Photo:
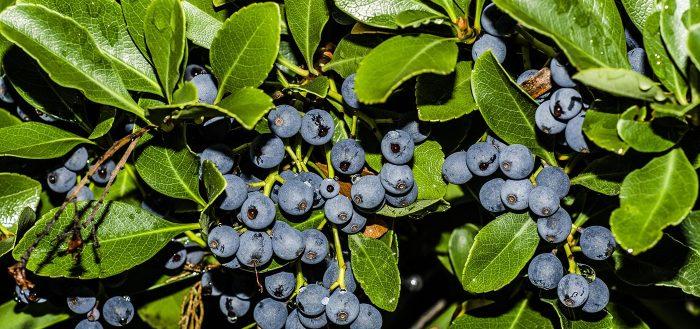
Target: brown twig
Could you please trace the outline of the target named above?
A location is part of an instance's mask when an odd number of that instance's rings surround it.
[[[531,97],[536,98],[544,94],[549,91],[552,87],[551,76],[551,72],[548,66],[540,69],[537,73],[525,81],[521,85],[522,87]]]
[[[198,282],[193,285],[188,294],[185,295],[181,308],[182,316],[179,323],[181,329],[200,329],[202,326],[204,318],[204,305],[202,301],[202,289],[201,282]]]

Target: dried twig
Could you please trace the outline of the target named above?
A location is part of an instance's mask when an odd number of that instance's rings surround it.
[[[193,285],[188,294],[185,295],[181,308],[182,316],[179,323],[181,329],[200,329],[202,326],[204,318],[204,305],[202,299],[202,289],[201,282],[198,282]]]

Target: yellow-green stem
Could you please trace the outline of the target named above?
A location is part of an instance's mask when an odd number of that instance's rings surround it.
[[[346,267],[342,251],[342,249],[337,225],[332,225],[332,229],[336,254],[336,259],[338,263],[339,270],[338,275],[336,282],[342,290],[346,290],[346,287],[344,279]]]
[[[353,139],[356,135],[356,132],[358,116],[357,115],[353,115],[352,118],[351,132],[350,133],[350,134]]]
[[[269,197],[273,186],[276,181],[276,176],[278,176],[278,175],[277,171],[274,171],[268,175],[264,180],[265,184],[263,191],[264,195]]]
[[[569,266],[568,267],[568,272],[571,273],[577,273],[577,265],[574,259],[574,257],[571,249],[568,243],[566,243],[565,245],[564,243],[564,248]]]
[[[326,145],[324,145],[326,161],[328,170],[328,174],[327,177],[330,178],[334,178],[335,176],[334,169],[331,162],[331,148],[330,148]]]
[[[306,163],[306,164],[319,174],[323,179],[327,178],[326,174],[314,163],[310,161]]]
[[[187,231],[185,231],[185,235],[189,238],[189,240],[196,243],[200,246],[205,248],[207,247],[207,243],[200,237],[193,232],[189,230]]]
[[[297,157],[295,153],[289,145],[285,146],[285,150],[292,159],[295,165],[299,171],[303,171],[303,167],[300,161]]]
[[[302,269],[302,265],[300,261],[296,261],[296,282],[295,289],[292,295],[290,296],[290,300],[294,298],[299,292],[306,282]]]
[[[305,77],[309,77],[309,71],[301,68],[297,66],[293,63],[280,54],[280,55],[277,56],[277,63],[278,63],[285,67],[289,69],[298,75]]]
[[[328,90],[327,96],[328,96],[335,100],[341,104],[343,103],[343,98],[341,94],[336,91],[332,90]]]

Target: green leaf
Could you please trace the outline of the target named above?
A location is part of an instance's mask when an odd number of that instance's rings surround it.
[[[87,138],[93,140],[102,137],[109,133],[115,120],[116,110],[105,108],[100,111],[100,114],[97,125],[96,125],[91,133]]]
[[[422,25],[433,24],[443,24],[447,26],[451,25],[450,19],[443,14],[436,12],[429,12],[413,10],[402,12],[396,15],[395,22],[399,27],[404,28],[418,28]]]
[[[174,136],[180,132],[174,132],[168,135],[159,135],[149,140],[137,156],[135,165],[140,177],[150,186],[158,192],[173,198],[191,200],[203,207],[206,203],[199,194],[199,158],[185,144],[180,136]]]
[[[458,118],[477,109],[476,103],[472,94],[471,85],[472,62],[466,61],[456,63],[455,70],[452,74],[446,75],[429,74],[421,75],[417,78],[416,89],[416,103],[418,110],[418,116],[421,121],[436,121],[440,122],[447,121]]]
[[[143,111],[130,96],[113,66],[113,61],[104,55],[88,32],[73,20],[39,5],[21,4],[7,9],[0,14],[0,30],[4,36],[16,44],[37,60],[40,65],[56,83],[68,87],[78,89],[94,102],[110,105],[133,113],[143,118]]]
[[[591,190],[607,195],[617,195],[620,191],[621,182],[629,171],[628,162],[624,158],[614,155],[610,155],[595,160],[588,165],[579,175],[571,179],[571,184],[584,186]]]
[[[411,11],[421,11],[429,13],[437,13],[435,10],[417,0],[335,0],[336,7],[356,20],[368,25],[376,27],[394,29],[398,27],[396,23],[396,16],[402,12]]]
[[[199,222],[203,234],[207,234],[212,224],[216,222],[216,209],[215,204],[220,195],[223,193],[227,184],[225,179],[214,163],[206,159],[202,165],[202,180],[207,197],[207,203],[201,213]]]
[[[457,228],[452,231],[448,245],[448,252],[451,263],[455,273],[463,273],[471,248],[474,242],[474,239],[479,230],[474,224],[467,224],[467,225]]]
[[[455,329],[486,328],[511,328],[544,329],[552,329],[553,326],[549,319],[537,311],[530,307],[527,298],[515,304],[508,310],[504,313],[490,316],[475,316],[468,314],[462,315],[455,319],[449,329]]]
[[[210,56],[212,70],[219,80],[219,92],[216,103],[221,100],[226,92],[232,92],[245,87],[256,87],[260,85],[272,68],[278,54],[280,38],[280,13],[278,4],[270,2],[252,4],[247,6],[230,16],[216,35],[212,42]]]
[[[656,8],[658,0],[621,0],[626,12],[639,31],[643,31],[647,28],[646,26],[649,21],[649,17],[657,10]],[[644,44],[646,49],[648,46],[646,41]]]
[[[155,329],[160,329],[177,328],[182,317],[181,308],[184,298],[191,288],[189,285],[179,290],[151,301],[137,308],[137,312],[140,318],[151,327]]]
[[[502,10],[509,14],[525,26],[554,39],[571,63],[581,70],[589,68],[607,67],[618,68],[629,68],[623,28],[614,0],[598,0],[576,1],[548,0],[533,1],[529,0],[494,0],[495,4]]]
[[[136,170],[132,164],[126,163],[123,168],[118,174],[109,191],[109,193],[105,198],[105,200],[131,202],[136,205],[140,206],[141,201],[133,203],[140,191],[139,181],[136,172]],[[93,184],[91,188],[96,196],[102,195],[104,187]]]
[[[185,15],[180,0],[154,0],[147,9],[144,25],[144,33],[149,53],[165,95],[169,102],[172,102],[172,93],[176,85],[180,78],[180,72],[181,64],[185,55],[186,48],[185,27]]]
[[[198,224],[178,224],[166,221],[139,207],[119,202],[108,202],[101,206],[95,218],[96,232],[100,247],[92,246],[91,227],[81,228],[80,235],[87,245],[75,252],[81,255],[66,252],[72,235],[66,233],[72,230],[74,225],[73,220],[86,221],[91,212],[92,202],[69,203],[65,210],[32,252],[27,264],[28,269],[38,275],[52,277],[65,277],[86,279],[105,278],[118,274],[144,262],[153,256],[175,236],[185,231],[198,228]],[[54,208],[42,217],[25,235],[16,246],[13,252],[14,259],[19,259],[45,229],[52,220],[59,208]]]
[[[366,294],[369,298],[373,305],[388,311],[394,311],[398,303],[401,285],[401,281],[398,268],[398,260],[394,255],[391,249],[384,243],[378,240],[368,238],[361,234],[356,234],[348,237],[350,250],[352,257],[351,261],[353,273]]]
[[[446,194],[447,185],[442,177],[442,166],[445,156],[439,143],[432,140],[428,140],[416,147],[414,151],[413,174],[414,172],[415,183],[418,187],[418,199],[423,200],[440,199]]]
[[[454,70],[458,51],[456,44],[453,40],[426,34],[422,34],[414,36],[395,36],[383,42],[364,57],[357,71],[355,90],[361,102],[368,104],[383,103],[388,99],[392,91],[405,81],[419,74],[426,73],[448,74]]]
[[[446,211],[449,207],[449,203],[441,199],[421,199],[423,200],[418,200],[409,206],[401,208],[395,208],[389,205],[383,206],[376,214],[387,217],[394,218],[399,218],[406,217],[414,219],[419,219],[431,213]]]
[[[646,114],[646,108],[641,108],[634,106],[624,112],[621,116],[617,124],[617,130],[620,137],[629,145],[634,149],[641,152],[662,152],[674,146],[683,136],[688,129],[687,124],[680,120],[674,117],[660,117],[654,118],[650,121],[644,121]]]
[[[95,0],[91,1],[75,0],[23,0],[20,2],[32,3],[44,6],[56,12],[71,18],[79,25],[87,31],[94,41],[95,45],[114,63],[114,67],[127,89],[152,93],[160,96],[161,92],[153,68],[132,40],[129,34],[118,3],[111,0]]]
[[[376,35],[353,35],[352,34],[344,37],[338,44],[333,54],[333,59],[321,69],[325,72],[333,70],[343,77],[346,77],[351,74],[355,73],[362,59],[375,47],[381,43],[384,39]]]
[[[659,24],[660,16],[659,12],[654,12],[649,15],[643,30],[642,31],[644,46],[649,65],[652,69],[655,75],[664,86],[670,91],[674,93],[675,97],[679,100],[685,100],[687,91],[687,86],[682,75],[674,64],[666,48],[662,38]]]
[[[553,154],[543,148],[538,140],[534,119],[537,104],[532,98],[516,85],[509,75],[497,61],[490,52],[479,57],[472,73],[472,92],[481,112],[482,116],[489,127],[497,136],[509,144],[523,144],[550,164],[557,164]]]
[[[597,145],[602,148],[620,155],[625,154],[629,148],[629,145],[622,140],[618,135],[617,126],[620,114],[616,113],[610,113],[603,109],[592,108],[586,111],[586,116],[583,125],[583,130],[586,136]]]
[[[574,316],[570,310],[559,303],[558,299],[543,299],[543,301],[551,305],[554,309],[559,317],[560,327],[563,329],[610,329],[615,328],[613,325],[613,318],[610,314],[606,312],[597,317],[591,318],[578,318]]]
[[[32,212],[36,210],[39,202],[39,195],[41,191],[41,184],[33,179],[22,175],[11,173],[0,173],[0,225],[6,230],[14,234],[9,236],[0,232],[0,257],[11,250],[14,245],[16,235],[18,231],[18,222],[25,208],[29,208]]]
[[[289,88],[291,90],[303,93],[310,93],[318,97],[323,98],[327,97],[328,90],[330,86],[330,81],[328,77],[322,76],[318,76],[309,82],[305,84],[301,85],[290,85]]]
[[[146,45],[144,29],[144,14],[152,0],[121,0],[122,13],[127,26],[128,33],[131,36],[134,43],[144,56],[147,56],[148,52]]]
[[[443,8],[449,15],[450,19],[451,18],[457,17],[460,10],[456,0],[430,0],[430,2],[432,2]]]
[[[587,85],[614,95],[649,101],[662,101],[666,98],[663,91],[656,82],[634,71],[627,69],[603,68],[595,68],[580,71],[572,77]]]
[[[681,149],[674,149],[665,155],[652,160],[642,168],[634,171],[628,175],[623,181],[620,192],[620,207],[613,212],[610,219],[610,225],[613,233],[618,243],[629,252],[636,255],[654,246],[662,238],[662,230],[669,225],[677,225],[685,218],[692,208],[698,195],[698,176]]]
[[[247,87],[238,90],[231,95],[223,99],[218,105],[222,112],[235,119],[245,128],[250,130],[254,128],[256,124],[270,109],[275,108],[271,98],[261,90],[255,88]]]
[[[0,156],[9,156],[30,159],[47,159],[56,158],[64,155],[78,145],[83,143],[94,144],[89,140],[81,137],[53,126],[37,122],[26,122],[21,124],[0,128],[0,140],[4,141],[0,145]]]
[[[2,108],[0,108],[0,128],[21,124],[22,122],[18,117],[12,114],[8,111]]]
[[[630,310],[616,303],[609,303],[606,307],[607,312],[612,316],[612,328],[619,329],[648,329],[649,327],[646,323]]]
[[[187,38],[197,45],[209,49],[216,34],[223,24],[227,16],[227,10],[222,10],[217,12],[212,5],[211,0],[186,0],[181,3],[185,13],[187,25],[186,30]]]
[[[321,34],[325,25],[330,17],[330,14],[325,0],[285,0],[284,5],[288,26],[299,50],[300,50],[306,61],[309,71],[314,74],[318,73],[314,67],[314,55],[321,40]]]
[[[694,24],[689,30],[687,42],[687,46],[689,58],[693,61],[696,67],[700,71],[700,24]]]
[[[671,57],[679,68],[682,74],[687,72],[688,58],[688,49],[686,45],[688,37],[688,26],[684,20],[684,13],[691,8],[700,6],[696,1],[688,0],[662,0],[660,8],[660,29],[662,38]]]
[[[63,322],[71,317],[64,308],[60,308],[53,305],[49,302],[38,304],[23,305],[13,300],[10,300],[0,305],[0,316],[3,320],[3,328],[10,329],[39,329],[48,328],[54,325]]]

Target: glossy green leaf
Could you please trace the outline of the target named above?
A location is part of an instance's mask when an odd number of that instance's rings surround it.
[[[682,75],[674,64],[666,48],[662,38],[659,24],[660,16],[659,12],[654,12],[649,15],[644,28],[642,32],[644,47],[649,65],[658,79],[669,91],[673,92],[676,98],[685,100],[687,90],[687,86]]]
[[[445,155],[439,143],[435,141],[428,140],[416,147],[414,153],[414,160],[412,168],[414,173],[415,183],[418,187],[418,199],[424,200],[437,199],[441,199],[445,194],[447,186],[442,177],[442,165],[445,159]]]
[[[136,309],[138,316],[151,327],[155,329],[162,329],[177,328],[182,317],[181,310],[181,306],[186,295],[192,287],[186,286],[185,287],[177,291],[169,293],[169,294],[148,302]]]
[[[133,202],[139,196],[140,188],[136,170],[132,164],[126,163],[123,168],[118,174],[109,191],[109,193],[105,198],[105,200],[129,202]],[[96,196],[101,195],[104,190],[104,186],[94,185],[91,188]],[[133,204],[140,205],[140,201]]]
[[[337,72],[340,76],[345,77],[356,72],[357,68],[364,57],[375,47],[381,43],[384,39],[375,35],[353,35],[352,34],[344,37],[338,44],[333,54],[333,58],[329,63],[324,66],[322,70],[326,72],[331,70]]]
[[[271,98],[261,90],[255,88],[247,87],[238,90],[231,95],[223,99],[218,105],[222,112],[234,118],[244,127],[249,130],[254,128],[256,123],[270,110],[275,107]]]
[[[395,22],[399,27],[404,28],[418,28],[422,25],[433,24],[443,24],[447,26],[451,26],[451,21],[444,14],[437,12],[429,12],[412,10],[402,12],[396,15]]]
[[[325,25],[330,17],[330,14],[325,0],[285,0],[284,5],[288,26],[299,50],[300,50],[306,61],[307,66],[312,73],[317,74],[314,64],[314,55],[321,39],[321,34]]]
[[[116,110],[105,108],[100,111],[100,115],[97,123],[88,137],[88,139],[93,140],[104,136],[109,133],[115,120]]]
[[[474,224],[468,224],[467,225],[457,228],[452,231],[448,245],[448,253],[452,266],[454,269],[455,273],[463,273],[471,248],[474,242],[474,239],[479,230]]]
[[[144,24],[144,33],[151,60],[155,66],[158,77],[167,99],[171,102],[174,89],[180,78],[180,73],[181,63],[185,55],[186,48],[185,27],[185,15],[180,0],[153,0],[147,9]]]
[[[668,51],[674,61],[682,73],[687,72],[688,58],[688,49],[686,45],[688,37],[688,27],[684,21],[684,15],[686,11],[693,7],[700,7],[700,3],[692,0],[661,0],[660,25],[661,35]]]
[[[617,130],[620,137],[631,147],[636,150],[642,152],[662,152],[674,146],[683,136],[688,129],[687,125],[682,121],[674,117],[666,117],[654,118],[649,121],[644,121],[646,114],[646,109],[634,106],[624,112],[621,116],[617,124]]]
[[[619,68],[629,68],[623,28],[614,0],[592,0],[578,1],[544,0],[535,1],[527,0],[494,0],[495,4],[502,10],[508,13],[522,24],[554,39],[574,66],[581,69],[604,67]]]
[[[221,27],[227,16],[227,10],[216,11],[212,5],[211,0],[186,0],[181,3],[186,16],[187,25],[186,30],[187,38],[197,45],[209,49],[214,38],[217,32]]]
[[[583,126],[583,130],[586,136],[597,145],[602,148],[620,155],[625,154],[629,148],[629,145],[622,140],[618,135],[617,126],[620,114],[616,113],[610,113],[603,109],[592,108],[587,111]]]
[[[507,213],[498,217],[482,228],[476,236],[473,243],[461,277],[461,281],[464,289],[472,293],[482,293],[500,289],[515,279],[520,272],[533,256],[539,242],[539,237],[536,224],[527,213],[521,214]]]
[[[451,18],[457,17],[460,10],[457,3],[462,1],[450,0],[430,0],[430,2],[432,2],[443,8],[445,11],[449,16]]]
[[[401,285],[401,281],[398,268],[398,260],[393,254],[392,250],[384,243],[378,240],[368,238],[361,234],[356,234],[348,236],[349,246],[352,257],[351,261],[353,273],[364,291],[369,298],[373,305],[388,311],[394,311],[398,303]]]
[[[490,316],[475,316],[468,314],[462,315],[455,319],[449,329],[455,329],[486,328],[504,328],[539,329],[552,329],[553,326],[549,319],[539,312],[531,307],[527,299],[523,299],[515,304],[505,312]]]
[[[207,198],[207,203],[200,215],[199,221],[201,229],[204,234],[208,233],[209,229],[216,221],[216,202],[219,197],[224,191],[227,184],[226,180],[216,167],[214,163],[208,160],[202,164],[202,180]]]
[[[562,305],[557,299],[543,299],[543,301],[551,305],[554,309],[559,318],[560,327],[563,329],[610,329],[615,328],[613,325],[613,318],[607,311],[596,317],[590,318],[582,318],[574,316],[570,310]]]
[[[700,24],[694,24],[689,30],[687,42],[688,53],[689,57],[700,71]]]
[[[594,68],[580,71],[572,77],[587,85],[614,95],[649,101],[663,101],[665,98],[663,91],[656,82],[634,71],[627,69],[603,68]]]
[[[393,90],[400,86],[403,82],[417,75],[425,73],[448,74],[454,70],[457,57],[457,46],[453,40],[426,34],[421,34],[416,36],[396,36],[385,41],[364,57],[357,71],[355,90],[359,98],[363,103],[372,104],[385,102]]]
[[[318,76],[309,82],[305,84],[301,85],[290,85],[289,88],[291,90],[304,93],[310,93],[318,97],[322,98],[326,98],[330,85],[330,81],[328,77],[322,76]]]
[[[688,215],[696,200],[698,193],[698,177],[682,149],[674,149],[665,155],[652,160],[642,168],[631,172],[623,181],[620,192],[620,207],[613,212],[610,221],[612,231],[618,243],[626,250],[635,255],[639,254],[655,245],[662,238],[662,230],[669,225],[677,225]]]
[[[19,303],[13,300],[10,300],[0,305],[0,316],[3,320],[3,328],[10,329],[39,329],[48,328],[69,319],[70,315],[64,307],[58,307],[49,303],[31,304],[27,306]]]
[[[399,218],[406,217],[414,219],[419,219],[431,213],[446,211],[449,207],[449,203],[441,199],[421,199],[423,200],[418,200],[409,206],[401,208],[395,208],[389,205],[384,205],[376,214],[387,217],[394,218]]]
[[[429,74],[421,75],[417,78],[416,89],[416,103],[418,110],[418,116],[421,121],[447,121],[458,118],[477,109],[476,103],[472,94],[471,85],[472,62],[463,61],[456,64],[453,74],[445,75]]]
[[[2,108],[0,108],[0,128],[21,124],[22,122],[19,118],[8,111]]]
[[[647,22],[649,22],[649,18],[657,9],[657,4],[658,0],[621,0],[620,2],[623,4],[624,8],[628,15],[639,31],[644,31],[646,28]],[[645,41],[645,48],[649,47],[648,46]]]
[[[115,69],[112,62],[100,49],[87,31],[73,20],[39,5],[27,4],[20,4],[7,9],[0,14],[0,30],[5,37],[12,41],[37,60],[40,65],[54,81],[64,86],[79,89],[87,97],[95,102],[109,105],[126,110],[142,117],[143,111],[130,96]],[[53,28],[60,25],[60,29]]]
[[[394,29],[398,27],[396,23],[396,16],[402,12],[411,11],[420,11],[430,13],[438,13],[428,6],[417,0],[335,0],[336,7],[356,20],[368,25],[376,27]]]
[[[629,171],[627,160],[621,157],[613,155],[609,155],[595,160],[588,165],[581,173],[571,179],[571,185],[580,185],[597,192],[607,195],[615,195],[619,194],[621,183],[624,178]]]
[[[0,225],[5,229],[14,235],[6,235],[0,232],[0,257],[8,252],[14,245],[18,227],[18,222],[24,209],[28,208],[32,211],[36,210],[39,202],[39,195],[41,191],[41,184],[30,178],[19,174],[9,173],[0,173]]]
[[[144,56],[147,56],[148,52],[146,45],[144,29],[144,14],[152,0],[121,0],[122,13],[127,26],[127,30],[134,43]]]
[[[49,159],[63,156],[79,144],[93,144],[90,140],[81,137],[56,127],[37,122],[26,122],[21,124],[0,128],[0,140],[4,141],[0,146],[0,156],[9,156],[30,159]]]
[[[509,75],[497,61],[490,52],[479,57],[476,62],[471,81],[474,97],[484,119],[491,130],[500,138],[509,144],[522,144],[528,147],[532,152],[551,164],[557,164],[553,154],[542,147],[538,138],[534,118],[537,104],[532,98],[516,85]]]
[[[65,210],[32,252],[27,264],[28,269],[40,276],[79,278],[83,279],[104,278],[118,274],[146,261],[154,255],[175,236],[187,230],[196,229],[199,224],[178,224],[166,221],[139,207],[119,202],[108,202],[101,206],[95,218],[96,231],[99,247],[94,246],[90,227],[81,228],[80,234],[85,245],[74,254],[66,252],[72,235],[65,233],[73,229],[73,219],[86,221],[91,212],[92,202],[70,203]],[[37,235],[44,231],[59,209],[55,208],[42,217],[25,235],[19,242],[12,253],[18,260],[36,239]],[[78,253],[81,257],[75,257]]]
[[[259,86],[272,68],[278,53],[280,38],[280,10],[277,4],[270,2],[252,4],[247,6],[230,16],[216,35],[212,42],[210,56],[212,71],[217,76],[219,85],[219,92],[216,103],[222,99],[227,92],[232,92],[245,87],[255,87]]]

